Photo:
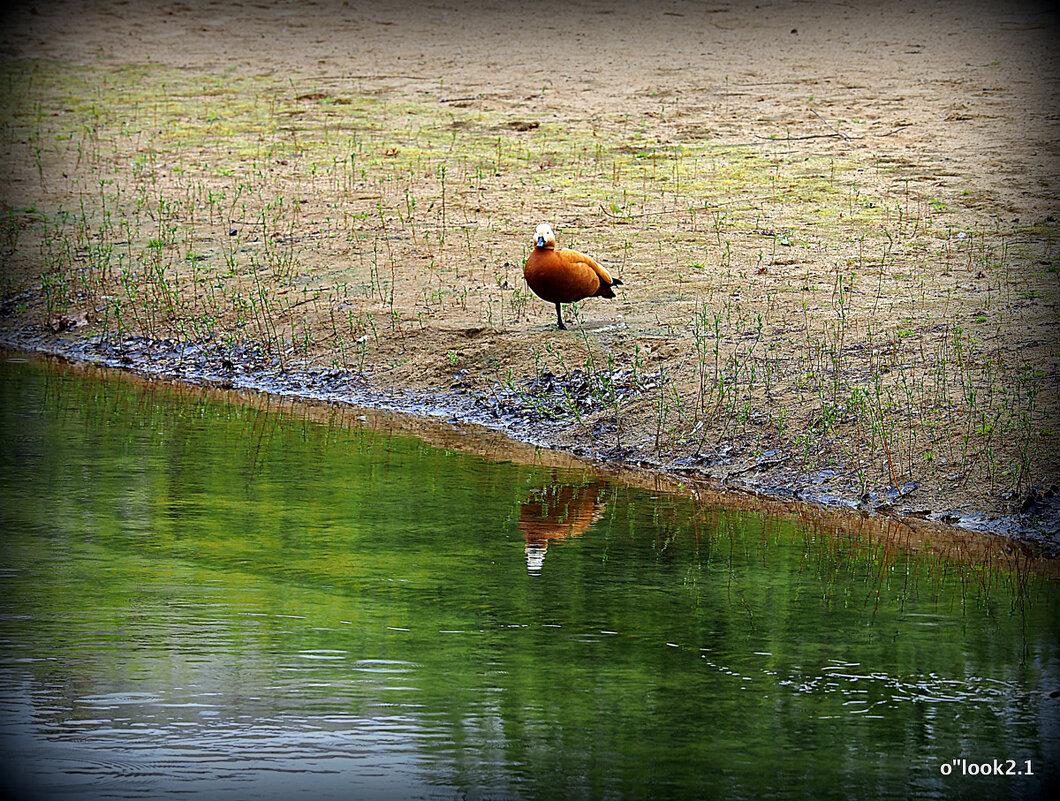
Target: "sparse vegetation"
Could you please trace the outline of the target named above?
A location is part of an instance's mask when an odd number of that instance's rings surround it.
[[[354,82],[318,79],[314,85],[231,73],[192,73],[152,66],[120,67],[8,63],[0,77],[1,138],[22,170],[5,191],[0,230],[6,327],[35,323],[99,334],[260,345],[279,367],[340,367],[366,373],[379,387],[448,388],[456,371],[480,390],[510,387],[507,397],[569,422],[568,446],[593,431],[595,447],[724,473],[736,465],[838,476],[859,496],[920,484],[928,496],[1005,500],[1057,481],[1056,224],[1012,224],[877,157],[869,147],[842,150],[779,136],[737,145],[682,131],[682,104],[666,102],[642,125],[602,112],[581,125],[518,117],[484,103],[366,94]],[[626,282],[615,303],[592,302],[573,314],[573,332],[553,332],[550,309],[528,293],[520,272],[534,224],[551,218],[563,242],[594,254]],[[559,404],[541,398],[548,377],[558,380]],[[571,376],[585,384],[582,396],[563,388]],[[844,132],[869,125],[852,118]]]

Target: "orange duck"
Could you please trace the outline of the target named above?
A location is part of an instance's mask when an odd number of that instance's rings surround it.
[[[534,249],[524,265],[524,276],[532,291],[545,301],[555,304],[559,329],[566,330],[561,313],[561,303],[570,303],[595,296],[614,298],[613,286],[622,284],[621,280],[612,277],[607,270],[590,257],[576,251],[567,249],[557,249],[555,236],[549,224],[543,223],[536,228]]]

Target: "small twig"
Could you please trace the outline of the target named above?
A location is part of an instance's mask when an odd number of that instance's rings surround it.
[[[646,212],[635,214],[616,214],[607,208],[602,204],[598,204],[599,208],[605,215],[614,219],[618,219],[630,221],[672,214],[688,214],[687,209],[672,209],[653,212]],[[722,207],[733,205],[737,201],[727,201],[729,202],[711,204],[709,208],[724,208]]]
[[[886,455],[891,477],[894,483],[895,488],[900,490],[898,481],[889,447],[886,439],[886,435],[885,433],[882,439]]]
[[[762,140],[775,141],[794,141],[807,140],[821,138],[838,138],[851,139],[851,137],[836,133],[821,134],[798,136],[777,137],[773,136],[766,137],[755,134],[755,137]],[[855,137],[859,139],[864,137]]]
[[[878,135],[882,137],[885,136],[889,136],[897,132],[909,127],[913,127],[914,123],[907,123],[905,124],[901,124],[896,127],[890,131]]]
[[[889,131],[879,134],[869,134],[857,136],[851,136],[838,132],[834,133],[779,137],[773,136],[762,136],[754,133],[755,138],[764,141],[784,142],[785,141],[797,141],[821,138],[841,138],[849,141],[869,138],[873,136],[886,137],[912,126],[912,123],[900,125]]]
[[[826,120],[812,108],[808,110],[828,127],[837,135],[845,139],[850,139],[850,137],[846,135],[841,133],[837,128]]]
[[[634,215],[632,214],[616,214],[609,210],[602,204],[598,204],[600,209],[605,215],[615,219],[619,219],[631,221],[635,219],[643,219],[649,217],[660,216],[669,214],[684,213],[688,211],[675,209],[671,210],[666,210],[655,212],[645,212]]]

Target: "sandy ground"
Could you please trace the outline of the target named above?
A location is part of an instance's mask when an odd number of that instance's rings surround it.
[[[691,329],[697,310],[766,316],[765,339],[777,352],[826,335],[824,319],[836,309],[835,264],[861,262],[854,236],[817,233],[812,202],[787,215],[765,202],[740,202],[747,188],[706,200],[717,216],[731,202],[735,231],[730,254],[702,219],[678,217],[661,200],[619,220],[622,210],[571,189],[553,194],[546,182],[514,184],[500,174],[483,178],[480,193],[451,196],[450,215],[461,213],[470,264],[474,245],[504,268],[491,290],[514,291],[530,234],[539,220],[552,220],[563,244],[590,251],[622,275],[626,289],[616,302],[587,301],[571,336],[552,331],[552,309],[532,299],[499,325],[462,305],[432,309],[423,288],[433,281],[421,256],[394,244],[404,280],[390,300],[403,322],[359,364],[379,389],[456,390],[508,400],[498,385],[541,386],[541,353],[556,354],[547,375],[594,361],[628,368],[643,355],[646,380],[633,384],[628,401],[551,430],[551,443],[591,455],[696,471],[716,477],[757,476],[759,487],[818,487],[820,494],[921,515],[955,510],[1006,513],[1041,502],[1060,479],[1056,442],[1058,369],[1056,252],[1060,153],[1058,14],[1045,4],[977,2],[731,2],[563,3],[441,2],[143,3],[119,2],[19,2],[5,9],[0,57],[15,65],[30,59],[88,65],[155,65],[183,71],[287,80],[297,101],[355,93],[394,103],[430,103],[510,119],[508,133],[546,151],[534,131],[575,131],[590,141],[629,148],[634,131],[658,148],[689,146],[708,139],[722,151],[765,147],[778,165],[843,163],[864,194],[894,202],[897,231],[934,226],[932,247],[899,254],[895,272],[855,292],[852,353],[867,353],[866,374],[879,367],[870,335],[882,295],[899,295],[911,274],[928,277],[880,322],[895,344],[909,329],[917,332],[920,353],[959,325],[976,327],[982,364],[1005,364],[1001,377],[1035,374],[1024,434],[986,440],[957,471],[940,470],[922,442],[893,440],[901,455],[873,439],[861,450],[842,447],[844,437],[868,436],[854,411],[795,459],[792,431],[813,429],[822,409],[802,391],[750,390],[746,400],[757,409],[708,437],[710,409],[691,398],[709,370],[689,356],[702,339]],[[7,147],[3,193],[7,210],[42,202],[25,149]],[[338,246],[306,257],[309,272],[323,273],[351,253]],[[982,466],[1019,439],[1022,468]],[[1014,261],[975,256],[960,243],[979,235],[984,254],[1013,245]],[[931,449],[957,451],[962,432],[933,429]],[[29,255],[7,254],[5,271],[33,273]],[[306,227],[327,205],[311,196],[300,213]],[[8,313],[7,328],[42,322],[29,313]],[[546,173],[571,169],[542,156],[534,168]],[[659,388],[668,374],[674,383],[674,409]],[[825,288],[809,304],[787,292]],[[726,343],[727,353],[740,355],[739,326]],[[810,451],[835,452],[826,465],[808,458]],[[98,316],[86,309],[88,332],[99,332]],[[804,245],[789,257],[787,231]],[[873,248],[892,238],[882,224]],[[799,362],[776,356],[781,372]],[[305,355],[324,359],[326,342]],[[777,188],[755,187],[759,201]]]
[[[680,97],[689,123],[724,97],[724,109],[709,120],[709,134],[738,141],[789,129],[795,134],[829,133],[825,120],[853,117],[875,122],[889,135],[844,147],[869,147],[881,157],[907,161],[927,180],[968,179],[996,214],[1043,215],[1056,211],[1058,51],[1056,14],[1048,4],[972,2],[835,2],[597,3],[385,2],[204,2],[50,2],[6,4],[4,55],[9,58],[46,58],[78,62],[158,63],[203,71],[233,68],[263,75],[326,76],[355,80],[377,93],[443,92],[451,98],[484,94],[488,103],[548,109],[572,124],[615,109],[634,115],[657,109],[660,97]]]

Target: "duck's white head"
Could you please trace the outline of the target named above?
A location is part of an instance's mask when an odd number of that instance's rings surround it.
[[[537,226],[534,240],[536,248],[545,249],[555,249],[556,245],[556,240],[553,231],[548,223],[542,223]]]

